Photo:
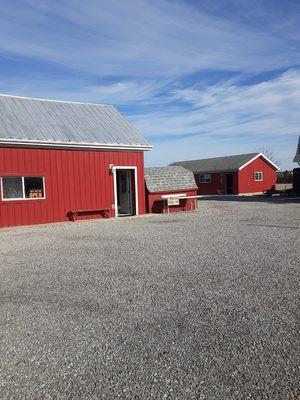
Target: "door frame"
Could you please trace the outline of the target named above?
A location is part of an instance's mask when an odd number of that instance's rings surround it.
[[[139,215],[138,194],[137,173],[137,167],[135,166],[113,166],[112,169],[114,184],[114,199],[115,217],[118,217],[118,204],[117,183],[117,171],[120,170],[134,170],[134,175],[135,195],[135,214],[132,215]]]

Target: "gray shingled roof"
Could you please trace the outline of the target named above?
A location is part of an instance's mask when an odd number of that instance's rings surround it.
[[[194,173],[206,173],[213,172],[234,171],[238,170],[242,166],[260,153],[252,153],[248,154],[245,154],[213,158],[195,160],[175,162],[170,165],[178,165],[182,166],[187,169],[188,169]]]
[[[299,135],[298,145],[296,153],[294,158],[293,161],[296,162],[300,163],[300,137]]]
[[[159,192],[177,190],[186,190],[197,189],[193,174],[186,169],[180,166],[168,166],[166,167],[161,167],[145,168],[145,176],[146,186],[149,192]]]
[[[41,142],[99,144],[97,145],[139,146],[152,148],[149,144],[135,128],[111,105],[104,105],[46,100],[17,97],[4,95],[0,95],[0,141],[36,141]]]

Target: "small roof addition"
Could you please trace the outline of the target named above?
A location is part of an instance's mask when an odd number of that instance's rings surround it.
[[[169,166],[165,167],[159,167],[145,168],[145,176],[146,186],[149,192],[160,192],[182,190],[197,190],[197,186],[194,179],[193,173],[186,169],[180,166]]]
[[[136,128],[129,123],[113,106],[96,104],[39,99],[12,96],[0,94],[0,144],[13,145],[23,145],[75,147],[94,148],[125,149],[150,150],[152,147]]]
[[[294,158],[293,161],[296,162],[300,163],[300,137],[299,135],[298,145],[296,153]]]
[[[229,156],[212,158],[195,160],[174,162],[170,165],[179,165],[184,167],[188,169],[194,173],[202,173],[225,172],[232,172],[237,171],[243,168],[258,157],[262,157],[272,166],[276,169],[279,169],[274,163],[261,153],[248,153],[250,154],[245,154]]]

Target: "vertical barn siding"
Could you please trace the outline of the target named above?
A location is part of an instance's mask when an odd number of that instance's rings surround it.
[[[70,210],[79,209],[92,209],[109,208],[111,216],[115,216],[112,207],[114,200],[113,176],[109,171],[109,163],[118,166],[137,166],[138,182],[139,214],[145,214],[144,161],[143,152],[112,152],[108,151],[39,149],[9,148],[0,148],[0,176],[7,176],[11,175],[20,176],[45,176],[46,200],[38,200],[4,201],[0,200],[0,227],[55,222],[68,220],[67,214]]]
[[[266,162],[263,158],[259,157],[251,163],[239,171],[238,181],[239,193],[259,193],[269,189],[274,185],[276,185],[276,169]],[[259,182],[254,182],[254,172],[263,172],[263,181]]]

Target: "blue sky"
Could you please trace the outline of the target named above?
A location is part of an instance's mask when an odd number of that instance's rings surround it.
[[[199,1],[185,0],[18,0],[0,1],[0,92],[34,97],[115,104],[154,146],[154,150],[146,155],[146,165],[163,165],[178,160],[252,152],[269,147],[276,155],[282,169],[294,167],[292,161],[300,131],[300,2],[296,0],[203,0]]]

